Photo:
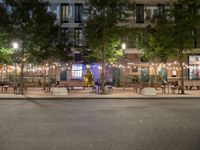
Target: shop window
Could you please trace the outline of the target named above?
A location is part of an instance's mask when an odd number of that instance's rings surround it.
[[[189,66],[190,64],[189,71],[189,79],[196,79],[194,80],[199,79],[200,79],[200,55],[191,55],[193,56],[189,56]]]
[[[73,64],[72,67],[72,79],[82,79],[82,68],[83,70],[82,64]]]

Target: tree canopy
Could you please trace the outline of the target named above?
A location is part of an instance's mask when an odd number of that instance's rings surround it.
[[[13,51],[9,48],[8,47],[8,40],[9,42],[8,34],[10,31],[10,26],[8,22],[8,14],[6,12],[5,6],[4,4],[0,4],[0,19],[1,17],[0,22],[0,60],[1,62],[10,63],[11,61],[10,55],[12,52]]]
[[[57,26],[55,24],[55,16],[52,14],[47,12],[47,4],[49,3],[45,3],[40,0],[31,0],[27,1],[21,0],[16,1],[14,0],[5,0],[6,4],[10,7],[10,9],[8,13],[11,27],[10,39],[19,43],[20,51],[17,53],[21,53],[22,59],[26,58],[27,61],[40,61],[44,59],[48,58],[49,54],[51,54],[52,48],[53,50],[55,46],[54,39],[54,35],[57,34],[56,31]]]
[[[88,57],[95,59],[93,61],[96,59],[97,62],[100,62],[102,59],[102,51],[105,51],[105,57],[106,61],[112,61],[119,56],[122,56],[120,55],[121,45],[120,47],[121,43],[120,44],[122,38],[119,33],[120,33],[120,26],[118,25],[127,19],[129,14],[128,15],[127,11],[130,11],[130,2],[127,0],[111,0],[107,1],[103,0],[95,1],[97,0],[89,0],[88,3],[88,9],[86,10],[89,15],[87,22],[87,24],[85,29],[86,39],[86,45],[91,49],[90,54],[92,54]]]
[[[0,18],[1,16],[0,25],[0,29],[1,31],[0,36],[1,42],[0,40],[0,45],[2,49],[0,51],[0,57],[1,55],[1,51],[5,53],[5,49],[12,47],[12,42],[16,42],[20,45],[18,51],[13,54],[21,57],[21,60],[19,62],[23,59],[26,58],[26,62],[36,63],[36,62],[40,63],[44,60],[51,58],[59,60],[66,60],[70,57],[67,57],[69,53],[70,46],[63,42],[62,35],[61,27],[55,23],[56,19],[55,15],[47,10],[48,5],[49,6],[48,2],[40,0],[25,0],[27,1],[21,0],[16,1],[14,0],[5,0],[3,4],[0,5]]]

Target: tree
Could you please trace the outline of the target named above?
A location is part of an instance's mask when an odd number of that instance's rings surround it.
[[[194,48],[195,33],[199,26],[200,22],[200,16],[198,12],[200,6],[200,2],[196,0],[186,1],[188,0],[178,0],[173,3],[173,5],[168,10],[156,19],[155,25],[154,29],[155,31],[153,35],[149,37],[149,41],[148,45],[152,46],[151,47],[146,49],[150,50],[149,51],[145,51],[149,54],[147,55],[151,55],[154,57],[160,56],[164,54],[168,56],[172,56],[176,55],[181,69],[181,75],[180,79],[181,83],[181,93],[184,94],[184,86],[183,67],[184,51],[187,50]]]
[[[120,36],[118,33],[120,27],[119,24],[123,22],[128,16],[128,12],[130,4],[128,0],[108,0],[110,1],[104,0],[89,0],[87,6],[87,11],[89,15],[86,27],[85,26],[86,38],[86,43],[90,50],[90,54],[87,59],[94,60],[92,61],[100,62],[102,67],[101,74],[101,79],[102,87],[101,85],[102,93],[103,94],[105,94],[105,63],[111,61],[115,61],[115,58],[116,60],[118,56],[121,56],[120,52]]]
[[[10,28],[8,21],[8,14],[6,13],[6,9],[4,4],[0,4],[0,19],[1,17],[0,22],[0,58],[1,62],[6,63],[10,63],[11,61],[11,56],[10,58],[12,51],[9,47],[8,49],[8,44],[9,38],[8,40],[8,35],[7,33],[9,32]]]
[[[11,29],[9,33],[10,39],[19,43],[20,50],[18,51],[19,59],[21,70],[20,78],[21,82],[21,94],[23,94],[23,85],[24,87],[23,79],[24,73],[23,75],[25,63],[30,62],[41,62],[42,60],[46,60],[52,53],[56,46],[56,42],[55,37],[58,37],[57,32],[59,27],[55,24],[55,16],[51,13],[47,12],[47,9],[48,3],[45,2],[41,0],[30,0],[26,1],[22,0],[14,1],[16,0],[5,0],[6,4],[10,7],[10,11],[7,12],[9,20],[9,26],[11,26]]]
[[[157,33],[155,29],[146,28],[148,29],[141,29],[137,34],[137,47],[142,50],[142,56],[143,60],[146,60],[154,65],[151,66],[154,68],[155,72],[154,81],[157,82],[157,72],[158,64],[161,63],[166,63],[169,59],[174,58],[175,58],[175,55],[174,50],[167,48],[169,47],[165,45],[168,43],[164,43],[164,45],[160,40],[161,37],[158,32]]]

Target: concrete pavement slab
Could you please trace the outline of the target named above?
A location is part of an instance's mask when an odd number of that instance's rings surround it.
[[[103,95],[101,94],[92,92],[92,88],[86,88],[85,90],[79,89],[70,90],[68,94],[69,95],[59,96],[55,96],[50,92],[46,92],[41,88],[28,88],[27,92],[23,95],[17,94],[13,94],[12,88],[8,90],[8,93],[1,93],[0,95],[0,99],[174,99],[172,98],[181,99],[199,99],[200,101],[200,90],[187,90],[186,89],[185,94],[181,94],[175,93],[177,94],[166,93],[162,93],[162,91],[160,90],[156,90],[157,95],[155,96],[144,96],[140,94],[133,92],[133,89],[131,88],[125,88],[125,90],[122,88],[114,88],[112,93],[107,94]]]

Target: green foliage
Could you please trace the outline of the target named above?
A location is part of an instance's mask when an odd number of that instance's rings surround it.
[[[11,11],[7,14],[9,19],[9,24],[11,32],[8,33],[11,41],[16,41],[19,43],[19,47],[20,47],[18,51],[19,56],[21,56],[19,61],[20,61],[25,58],[27,62],[36,62],[40,63],[44,60],[46,60],[52,56],[56,57],[56,53],[55,53],[58,47],[58,42],[59,44],[58,38],[60,35],[60,27],[55,24],[56,19],[53,13],[47,12],[47,9],[48,3],[41,0],[30,0],[26,1],[22,0],[14,1],[16,0],[6,0],[7,5],[11,7]]]
[[[10,63],[11,61],[11,57],[10,57],[12,53],[12,50],[11,49],[7,47],[7,39],[5,35],[4,36],[2,31],[0,34],[0,61],[6,63]]]
[[[122,57],[123,53],[121,48],[121,44],[119,40],[115,39],[112,39],[112,40],[109,44],[107,51],[106,50],[105,54],[108,59],[107,61],[110,63],[112,63],[116,62],[116,60],[120,57]]]
[[[145,29],[140,31],[140,34],[138,34],[137,41],[137,47],[141,49],[142,51],[142,56],[144,60],[158,62],[166,62],[168,59],[173,58],[174,58],[176,53],[170,48],[166,45],[165,41],[163,45],[163,43],[161,35],[158,35],[158,33],[154,31],[152,31],[150,32]]]
[[[120,51],[121,44],[120,41],[122,38],[120,34],[119,29],[124,27],[120,27],[119,24],[127,19],[128,15],[127,11],[129,10],[129,1],[125,0],[111,0],[107,1],[103,0],[95,1],[97,0],[89,0],[88,4],[88,8],[89,16],[85,30],[86,34],[86,40],[87,45],[91,51],[90,50],[90,55],[86,57],[86,59],[95,60],[98,62],[102,61],[103,57],[107,62],[111,61],[112,62],[116,60],[116,58],[122,55]]]
[[[12,52],[12,50],[8,48],[7,41],[9,40],[8,38],[8,34],[7,34],[9,31],[10,27],[8,23],[8,16],[6,12],[6,10],[4,6],[5,5],[0,5],[0,19],[1,17],[0,22],[0,61],[5,63],[9,63],[11,62],[11,58],[10,56]]]

